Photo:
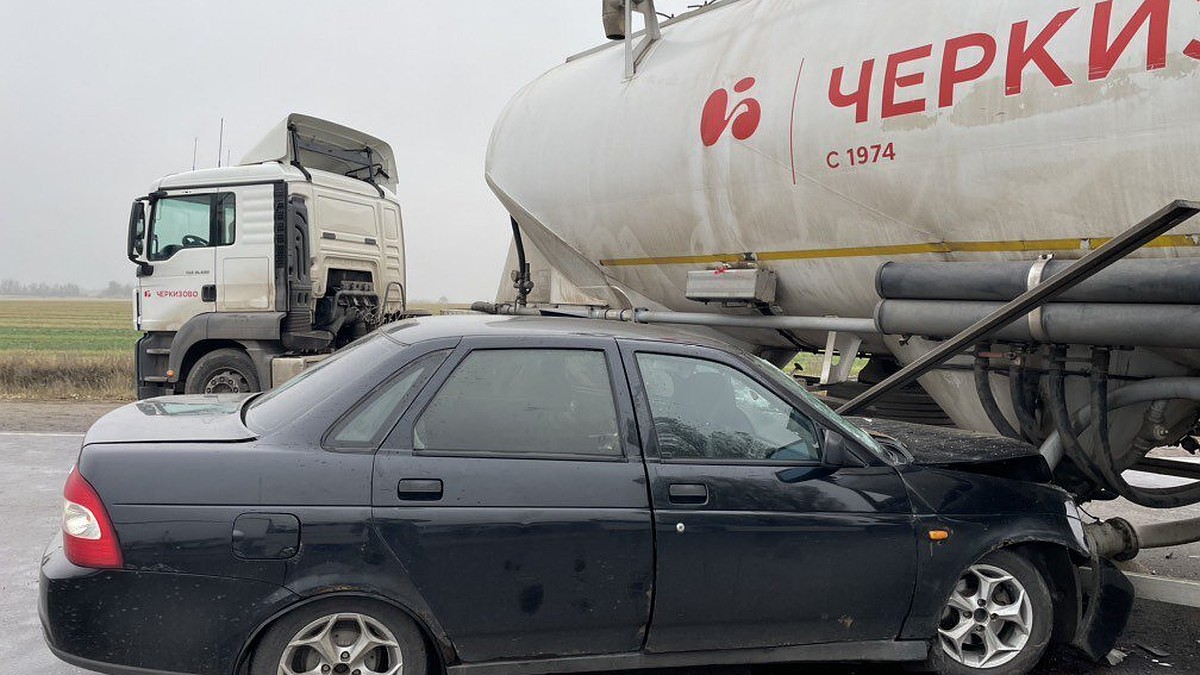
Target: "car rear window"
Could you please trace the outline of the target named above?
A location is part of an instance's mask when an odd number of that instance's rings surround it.
[[[398,348],[395,342],[376,332],[337,352],[333,355],[278,387],[252,400],[246,411],[246,425],[257,433],[269,432],[293,420],[361,378],[365,374],[376,368],[390,354]]]

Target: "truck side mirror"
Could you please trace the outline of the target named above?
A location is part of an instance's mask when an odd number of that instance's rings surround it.
[[[127,237],[127,253],[129,260],[139,266],[138,276],[150,276],[153,271],[153,266],[146,262],[142,258],[144,251],[146,232],[146,223],[145,202],[141,200],[135,200],[132,206],[129,221]]]

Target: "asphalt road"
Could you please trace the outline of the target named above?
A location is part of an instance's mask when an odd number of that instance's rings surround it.
[[[57,533],[62,483],[78,452],[82,430],[110,406],[62,404],[0,404],[0,514],[0,613],[9,638],[0,641],[0,660],[6,672],[46,675],[81,675],[87,672],[57,661],[44,646],[36,607],[38,562],[48,540]],[[1167,672],[1200,673],[1200,610],[1139,601],[1130,625],[1118,646],[1129,655],[1121,665],[1111,666],[1091,664],[1066,647],[1049,654],[1036,671],[1040,675],[1129,675]],[[1200,544],[1145,553],[1137,560],[1145,571],[1200,579]],[[753,675],[881,675],[906,672],[896,667],[820,665],[754,668]],[[1136,523],[1165,518],[1167,514],[1122,503],[1109,503],[1089,509],[1097,516],[1121,515]],[[729,675],[752,672],[747,668],[664,670],[661,675],[694,674]],[[1186,517],[1200,516],[1200,508],[1193,507]],[[1185,516],[1177,511],[1171,517]]]

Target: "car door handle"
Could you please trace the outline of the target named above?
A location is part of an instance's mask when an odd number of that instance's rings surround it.
[[[701,505],[708,503],[708,490],[706,485],[693,483],[676,483],[669,486],[669,502],[676,504],[682,504]]]
[[[398,499],[412,501],[436,501],[441,499],[443,495],[443,482],[439,479],[401,479],[398,484],[397,493]]]

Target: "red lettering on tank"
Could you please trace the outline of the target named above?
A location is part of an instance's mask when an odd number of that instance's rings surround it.
[[[1182,53],[1194,59],[1200,60],[1200,40],[1192,40]]]
[[[700,134],[704,146],[710,147],[716,144],[727,128],[731,128],[732,136],[738,140],[745,140],[751,137],[757,129],[761,120],[761,106],[755,98],[747,97],[737,102],[731,111],[729,107],[730,95],[726,89],[720,88],[711,93],[703,106],[700,125]],[[755,85],[755,77],[746,77],[737,82],[732,89],[737,93],[745,93]]]
[[[1055,88],[1075,84],[1049,48],[1062,29],[1081,9],[1077,7],[1060,11],[1041,27],[1032,27],[1029,20],[1019,21],[1009,26],[1007,50],[1002,52],[1002,35],[977,32],[949,38],[943,45],[939,73],[927,64],[916,64],[932,55],[933,45],[925,45],[893,53],[886,58],[881,89],[881,102],[872,109],[874,58],[862,62],[855,85],[847,81],[848,65],[832,68],[828,91],[829,102],[836,108],[853,108],[856,125],[873,119],[885,119],[927,111],[931,97],[905,97],[900,88],[919,86],[936,73],[938,77],[938,108],[952,107],[957,101],[957,86],[982,79],[1005,56],[1003,88],[1006,97],[1024,92],[1025,76],[1039,74]],[[1167,67],[1170,0],[1130,0],[1123,4],[1131,7],[1129,15],[1113,16],[1114,0],[1100,0],[1095,3],[1087,50],[1088,80],[1097,81],[1110,76],[1119,60],[1128,53],[1144,32],[1146,43],[1146,69],[1150,71]],[[1182,54],[1200,61],[1200,39],[1189,41]],[[1085,54],[1061,54],[1057,56],[1071,63],[1083,61]],[[1082,44],[1060,40],[1062,49],[1082,50]]]
[[[845,67],[838,67],[834,69],[831,76],[828,95],[831,103],[837,107],[847,107],[854,106],[856,110],[856,123],[866,122],[869,118],[870,88],[875,62],[874,58],[863,62],[860,72],[858,87],[852,94],[845,94],[842,90],[842,83]]]
[[[995,38],[985,33],[973,33],[947,40],[943,53],[939,91],[939,107],[948,107],[954,105],[955,86],[981,78],[993,66],[997,53],[997,44]],[[978,61],[973,65],[959,67],[959,53],[967,49],[981,49]]]
[[[902,115],[923,112],[926,108],[926,100],[922,98],[896,102],[897,89],[904,87],[917,86],[924,82],[925,76],[924,71],[899,76],[899,70],[902,65],[931,56],[932,52],[932,45],[925,45],[890,55],[886,64],[882,108],[882,117],[885,119]]]
[[[1112,0],[1105,0],[1096,6],[1091,36],[1089,59],[1089,80],[1099,80],[1108,76],[1122,53],[1127,49],[1143,26],[1149,23],[1146,70],[1164,69],[1167,58],[1167,40],[1170,0],[1145,0],[1110,45],[1109,38],[1112,20]]]
[[[1073,8],[1058,13],[1032,42],[1027,42],[1029,21],[1022,21],[1013,25],[1010,40],[1006,73],[1006,95],[1018,94],[1022,92],[1024,71],[1029,64],[1034,64],[1055,87],[1070,85],[1072,81],[1046,49],[1048,43],[1079,9]]]

